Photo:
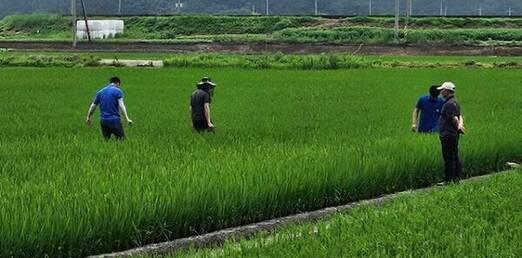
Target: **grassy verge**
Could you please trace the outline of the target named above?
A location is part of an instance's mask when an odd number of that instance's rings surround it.
[[[394,30],[389,28],[355,27],[339,27],[337,28],[295,28],[285,29],[275,33],[273,41],[277,42],[298,43],[323,43],[346,44],[394,44],[431,45],[520,45],[522,41],[522,30],[518,29],[437,29],[411,30],[401,30],[398,41],[394,40]]]
[[[312,70],[335,69],[376,68],[522,68],[522,57],[443,57],[427,56],[423,57],[393,56],[359,56],[344,54],[291,55],[287,55],[279,53],[273,54],[251,55],[203,54],[179,54],[147,53],[41,53],[0,51],[0,67],[76,67],[99,66],[98,61],[102,59],[150,59],[163,60],[166,67],[189,67],[193,68],[220,67],[260,69],[297,69]]]
[[[413,195],[406,195],[382,206],[371,205],[360,207],[346,214],[341,214],[317,223],[290,227],[271,234],[260,234],[252,240],[236,242],[231,240],[221,248],[180,253],[171,257],[334,257],[518,257],[522,251],[522,207],[520,203],[522,196],[522,171],[518,170],[491,177],[483,180],[445,187]]]

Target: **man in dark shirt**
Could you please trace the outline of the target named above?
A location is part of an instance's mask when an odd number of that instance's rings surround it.
[[[455,92],[456,88],[454,84],[450,82],[446,82],[437,90],[441,90],[441,95],[446,100],[442,108],[439,124],[440,128],[440,135],[443,157],[444,161],[445,179],[446,182],[453,181],[458,181],[462,171],[458,153],[459,135],[464,134],[465,130],[459,104],[455,98]]]
[[[108,141],[114,133],[116,139],[120,140],[125,138],[124,130],[121,124],[120,111],[131,126],[133,122],[129,117],[123,99],[123,92],[121,89],[121,80],[117,77],[110,78],[110,84],[98,91],[89,109],[86,120],[88,126],[92,126],[92,117],[97,107],[100,106],[100,122],[103,136]]]
[[[424,96],[419,99],[417,103],[416,107],[413,112],[412,119],[412,131],[422,133],[436,133],[439,129],[439,124],[440,112],[445,101],[439,96],[440,92],[436,89],[440,86],[438,85],[436,86],[431,86],[429,90],[429,95]],[[420,115],[420,121],[419,118],[419,113]]]
[[[206,131],[211,132],[215,129],[211,119],[210,105],[214,89],[216,86],[209,77],[204,77],[197,85],[197,90],[193,92],[191,97],[190,110],[193,128],[197,132],[202,132]]]

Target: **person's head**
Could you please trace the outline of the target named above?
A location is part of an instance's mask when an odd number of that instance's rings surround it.
[[[211,78],[207,77],[203,77],[200,82],[197,83],[197,88],[205,91],[211,95],[213,95],[214,89],[217,85],[216,84],[212,82]]]
[[[440,93],[444,99],[448,99],[449,98],[455,94],[456,87],[453,83],[449,82],[444,82],[440,87],[436,88],[442,92]]]
[[[120,78],[116,77],[113,77],[108,81],[112,84],[117,85],[115,86],[120,87],[121,83],[121,82]]]
[[[436,98],[440,95],[440,91],[438,89],[439,85],[434,85],[430,87],[429,91],[430,97],[435,99]]]

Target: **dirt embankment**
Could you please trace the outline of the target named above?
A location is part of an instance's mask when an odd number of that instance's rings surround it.
[[[464,56],[469,55],[477,56],[482,55],[493,56],[517,56],[522,55],[522,47],[494,46],[487,47],[477,46],[422,46],[400,45],[350,45],[316,44],[252,43],[243,43],[239,44],[229,43],[174,44],[164,43],[139,42],[129,43],[109,43],[107,42],[81,43],[75,48],[68,42],[11,42],[5,41],[0,43],[0,48],[12,49],[26,51],[67,51],[71,52],[80,51],[109,52],[121,51],[124,52],[161,52],[184,53],[198,52],[207,53],[211,52],[222,53],[248,54],[259,53],[272,53],[279,52],[288,54],[344,53],[364,55],[459,55]]]

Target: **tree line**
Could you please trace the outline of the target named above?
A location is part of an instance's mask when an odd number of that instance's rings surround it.
[[[394,11],[395,0],[317,0],[317,10],[315,6],[316,0],[173,0],[84,0],[88,13],[103,15],[116,15],[120,14],[127,15],[165,15],[185,13],[192,14],[225,14],[238,15],[263,14],[267,12],[272,15],[313,15],[316,11],[322,15],[368,15],[370,11],[374,15],[391,15]],[[522,15],[522,1],[518,0],[411,0],[411,8],[409,4],[410,0],[400,0],[402,13],[410,12],[414,15],[441,15],[456,16],[460,15],[475,16],[495,16]],[[0,17],[13,14],[30,13],[53,13],[66,14],[71,12],[71,0],[1,0],[0,5]],[[79,9],[81,0],[77,0]]]

